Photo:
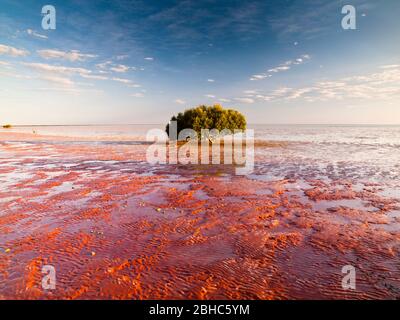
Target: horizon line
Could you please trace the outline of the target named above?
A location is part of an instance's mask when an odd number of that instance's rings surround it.
[[[282,125],[282,126],[286,125],[290,126],[303,125],[312,125],[323,126],[321,125],[330,126],[400,126],[400,123],[249,123],[246,125]],[[30,127],[61,126],[66,127],[81,126],[87,126],[85,127],[94,126],[122,126],[145,125],[166,125],[163,123],[118,123],[112,124],[101,123],[97,124],[15,124],[17,125],[9,124],[13,127]],[[8,125],[7,123],[3,125]]]

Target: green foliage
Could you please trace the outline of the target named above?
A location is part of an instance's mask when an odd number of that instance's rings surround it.
[[[184,129],[192,129],[197,132],[197,133],[200,138],[201,129],[216,129],[220,131],[228,128],[232,133],[235,129],[242,130],[246,130],[246,119],[240,112],[230,109],[225,109],[220,105],[217,104],[212,106],[207,106],[203,105],[190,109],[186,110],[182,113],[178,113],[178,115],[171,118],[171,121],[177,121],[177,129],[178,133]],[[169,136],[169,123],[166,128],[166,131]]]

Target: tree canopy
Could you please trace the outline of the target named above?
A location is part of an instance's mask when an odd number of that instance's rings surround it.
[[[173,116],[170,121],[177,121],[177,130],[178,134],[184,129],[193,129],[198,135],[200,138],[201,129],[216,129],[220,131],[228,129],[233,133],[235,129],[242,130],[246,130],[246,119],[240,112],[230,109],[224,109],[221,105],[218,104],[211,106],[202,105],[195,108],[185,110],[184,113],[180,112],[177,116]],[[169,123],[166,128],[166,131],[169,136]]]

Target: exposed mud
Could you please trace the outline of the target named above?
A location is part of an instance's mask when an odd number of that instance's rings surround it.
[[[368,166],[363,166],[364,174],[356,170],[356,164],[341,162],[331,165],[286,155],[290,151],[287,146],[275,146],[273,152],[256,151],[256,171],[250,176],[235,176],[230,166],[149,166],[145,160],[146,145],[141,144],[58,142],[0,142],[0,298],[5,299],[299,299],[400,299],[400,206],[397,179],[368,179]],[[42,290],[42,265],[53,265],[56,269],[56,290]],[[345,264],[356,267],[356,290],[342,290],[342,268]]]

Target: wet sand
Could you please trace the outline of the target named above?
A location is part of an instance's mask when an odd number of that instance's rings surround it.
[[[305,163],[293,156],[291,161],[270,155],[290,153],[292,149],[306,147],[278,145],[256,150],[256,171],[248,176],[236,176],[231,166],[148,165],[145,159],[146,144],[116,141],[102,142],[14,133],[0,133],[0,298],[5,299],[400,299],[400,198],[397,180],[372,179],[366,170],[365,176],[355,175],[356,170],[348,163],[338,163],[337,167],[326,166],[320,170],[321,163]],[[57,286],[55,290],[42,290],[42,265],[52,265],[56,268]],[[342,290],[342,268],[345,264],[356,267],[356,290]],[[270,175],[278,170],[280,177]]]

